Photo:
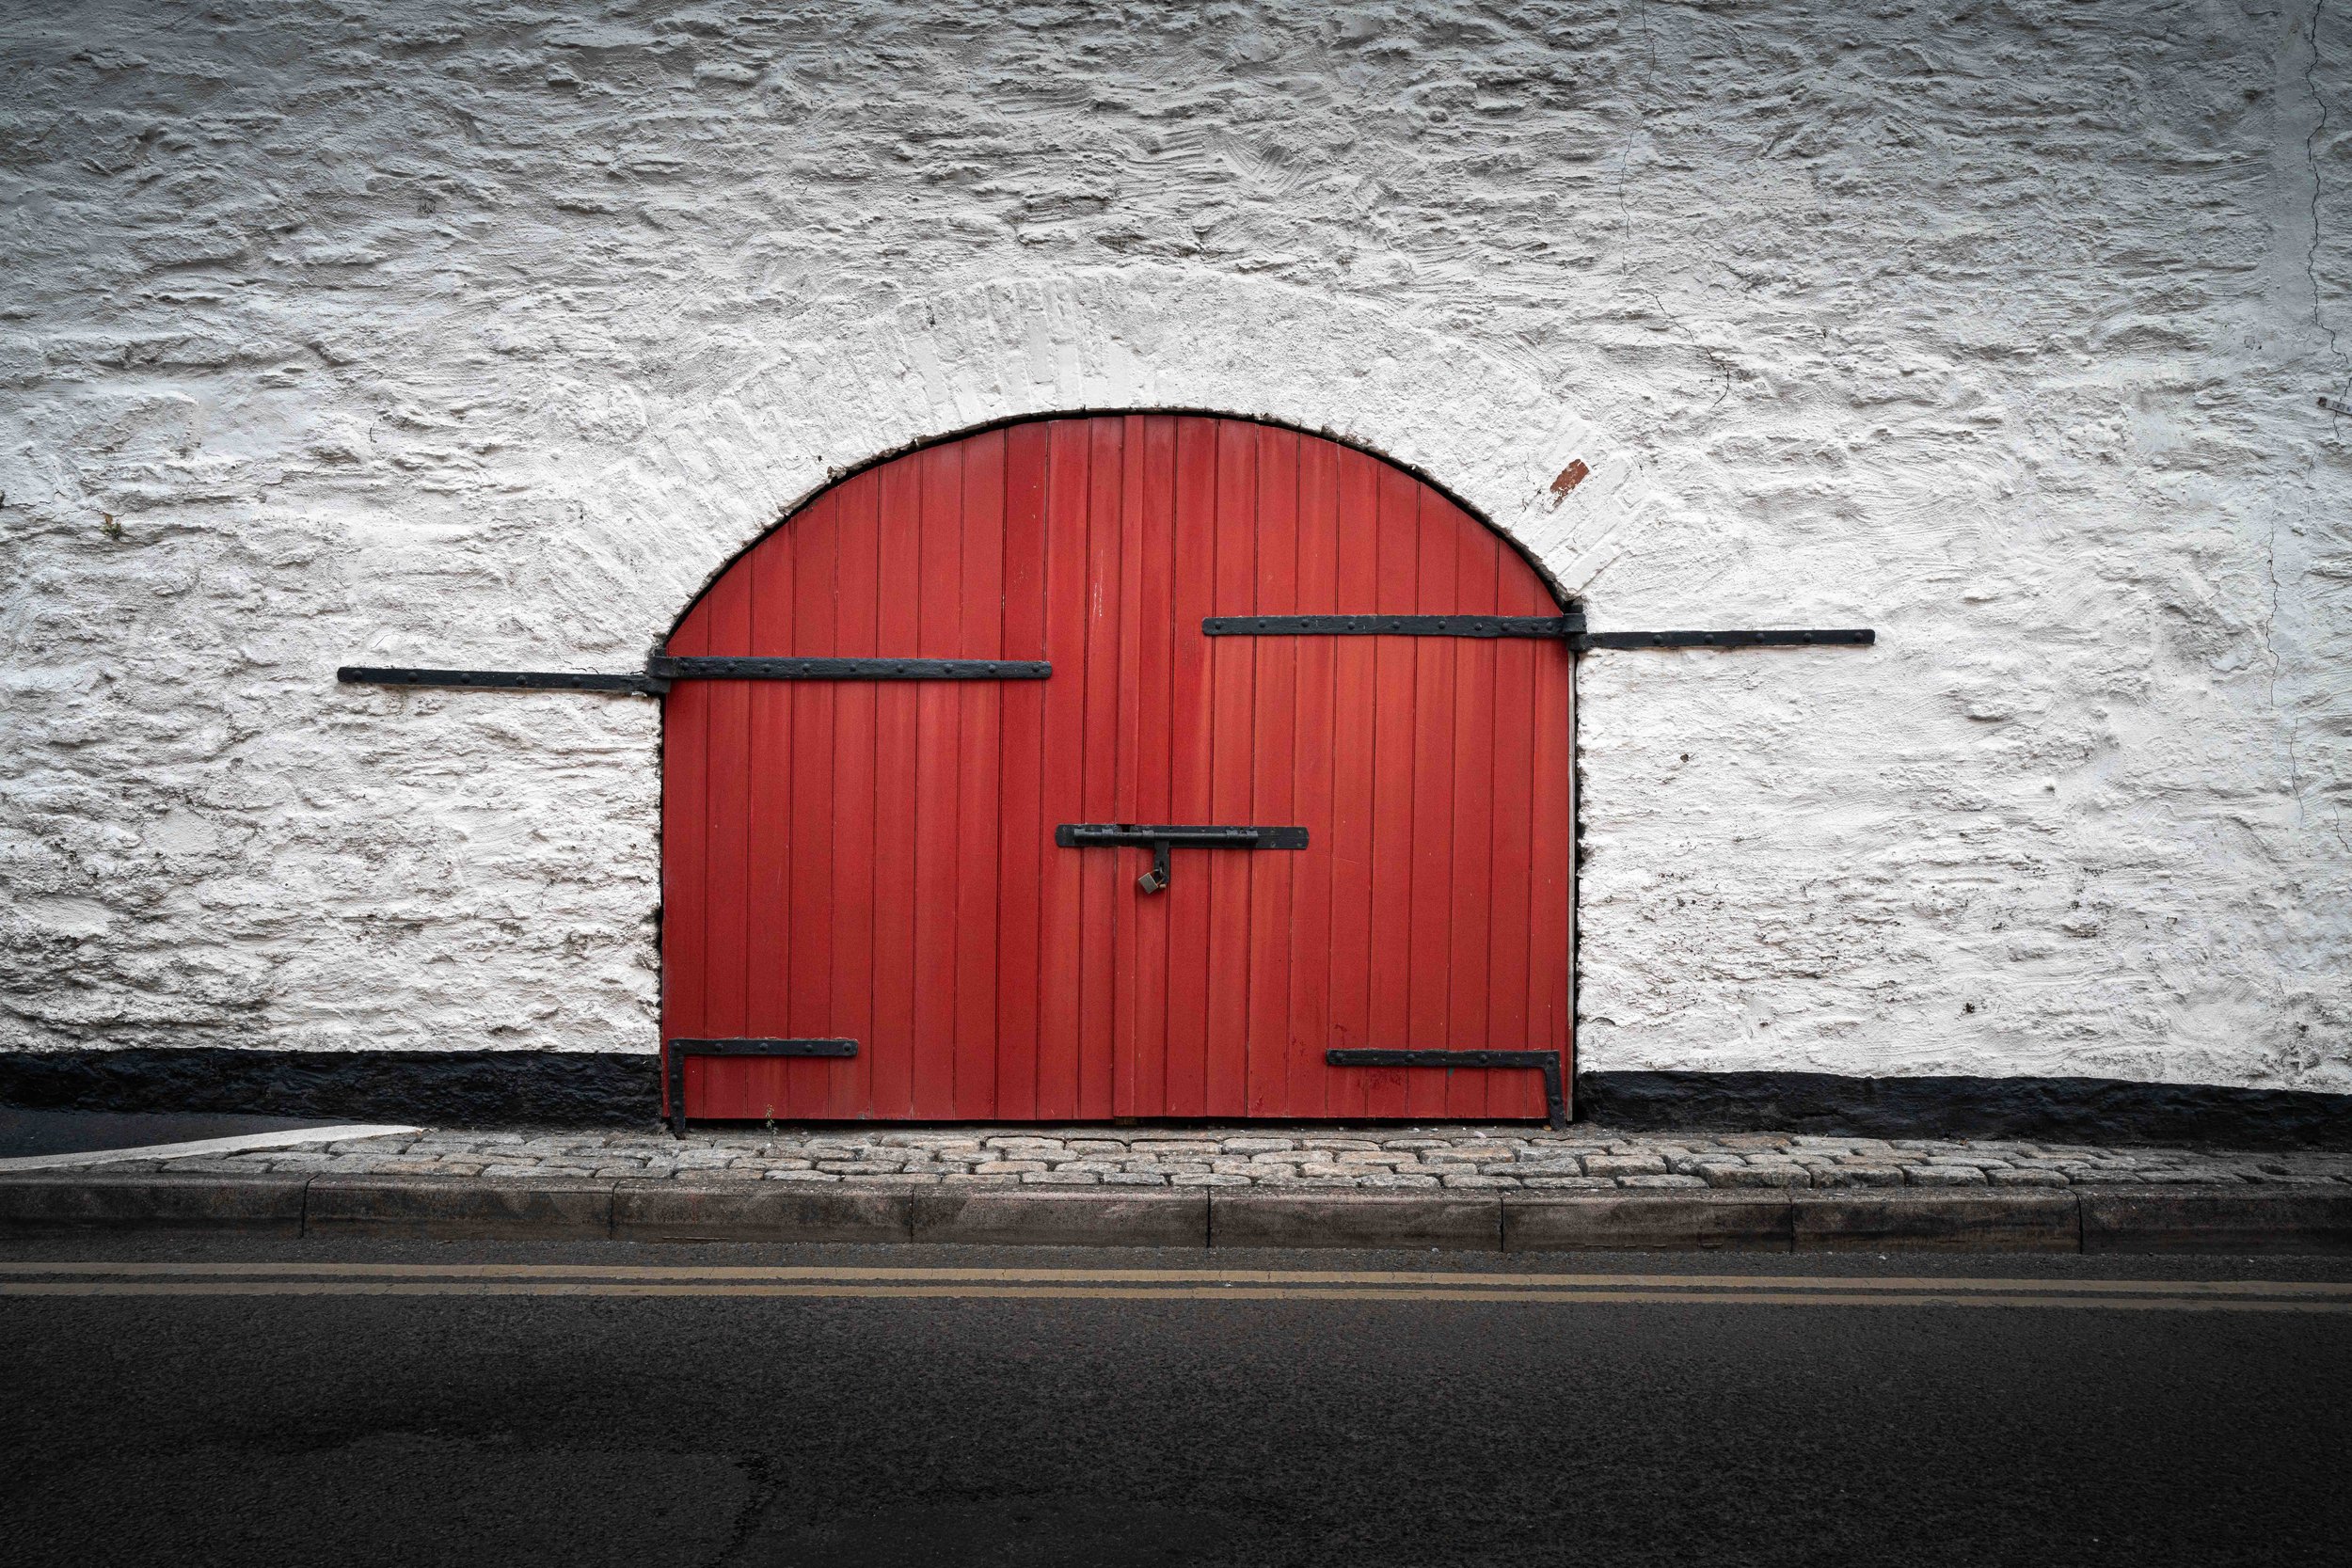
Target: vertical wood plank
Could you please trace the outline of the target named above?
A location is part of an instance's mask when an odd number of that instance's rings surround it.
[[[1542,1042],[1529,1022],[1532,891],[1535,847],[1534,826],[1535,666],[1545,645],[1532,641],[1508,641],[1497,645],[1494,700],[1496,721],[1492,754],[1490,917],[1487,964],[1489,1037],[1500,1049],[1536,1049]],[[1504,614],[1548,614],[1550,602],[1532,575],[1513,557],[1518,571],[1499,574],[1498,607]],[[1498,1115],[1514,1102],[1509,1091],[1489,1085],[1488,1100]]]
[[[1375,641],[1374,827],[1372,852],[1371,1009],[1370,1044],[1382,1049],[1411,1048],[1410,1013],[1415,761],[1415,709],[1418,638],[1378,637]],[[1415,585],[1420,565],[1419,487],[1409,476],[1383,465],[1377,474],[1376,542],[1378,610],[1413,613],[1420,603]],[[1412,1095],[1406,1069],[1375,1069],[1370,1090],[1369,1114],[1385,1117],[1405,1117]]]
[[[1309,829],[1310,847],[1296,855],[1292,895],[1288,1070],[1285,1102],[1293,1115],[1309,1117],[1339,1114],[1327,1097],[1337,1081],[1323,1053],[1333,1045],[1331,989],[1335,982],[1333,897],[1338,848],[1334,813],[1334,784],[1337,763],[1334,692],[1339,638],[1300,638],[1294,654],[1295,819]],[[1296,612],[1338,613],[1340,541],[1339,447],[1311,438],[1297,443]]]
[[[1177,420],[1174,470],[1172,577],[1175,617],[1171,647],[1170,725],[1170,816],[1174,822],[1212,822],[1210,640],[1197,634],[1201,622],[1210,613],[1216,586],[1217,420],[1186,416]],[[1208,1113],[1208,1045],[1210,882],[1203,875],[1176,876],[1165,894],[1168,936],[1166,1115],[1196,1117]]]
[[[1054,827],[1042,795],[1044,708],[1048,682],[1009,682],[1001,698],[1002,723],[998,1009],[995,1114],[1009,1119],[1037,1116],[1041,891]],[[1045,494],[1049,425],[1033,421],[1007,432],[1002,617],[1005,657],[1046,658]]]
[[[1088,428],[1084,420],[1055,420],[1048,428],[1048,462],[1045,494],[1045,624],[1048,657],[1057,672],[1044,685],[1041,780],[1047,824],[1082,820],[1086,706],[1087,550],[1089,490]],[[1041,893],[1041,942],[1037,1116],[1065,1120],[1078,1115],[1085,851],[1048,846]]]
[[[788,1037],[830,1037],[837,1032],[831,990],[834,917],[831,905],[837,825],[833,751],[837,689],[830,683],[755,683],[770,689],[759,694],[789,716],[790,752],[760,767],[781,765],[790,824],[788,1010],[777,1032]],[[792,578],[784,602],[790,606],[788,636],[779,652],[802,655],[828,654],[839,647],[836,594],[838,498],[830,495],[803,509],[779,534],[792,542]],[[781,1099],[788,1117],[818,1115],[829,1101],[835,1065],[819,1059],[766,1063],[783,1081]]]
[[[876,684],[876,774],[874,854],[873,1115],[899,1119],[915,1114],[916,853],[918,684],[892,682]],[[902,459],[877,471],[879,518],[877,641],[882,650],[916,648],[921,617],[922,487],[918,465]]]
[[[1413,639],[1413,701],[1407,958],[1406,1044],[1418,1048],[1443,1048],[1448,1038],[1454,803],[1453,799],[1454,666],[1462,642],[1451,638]],[[1458,541],[1454,509],[1426,486],[1415,487],[1418,553],[1415,603],[1429,614],[1461,610],[1457,594]],[[1406,1074],[1406,1115],[1418,1117],[1442,1116],[1456,1074],[1420,1070]]]
[[[1173,668],[1177,645],[1185,638],[1175,609],[1177,586],[1174,537],[1176,500],[1177,420],[1167,416],[1144,419],[1139,459],[1131,439],[1129,461],[1141,508],[1136,625],[1130,638],[1136,648],[1137,693],[1135,822],[1178,821],[1171,795],[1174,766]],[[1134,901],[1135,992],[1131,1115],[1145,1117],[1169,1115],[1168,1072],[1169,987],[1170,897],[1164,894]]]
[[[962,1119],[995,1116],[999,886],[998,840],[1001,816],[999,721],[1007,683],[956,683],[951,695],[960,709],[955,944],[953,1115]],[[1003,656],[1003,584],[1006,438],[1000,431],[971,437],[963,445],[960,598],[964,608],[958,657],[993,659]]]
[[[749,719],[746,933],[748,1006],[743,1027],[752,1034],[790,1033],[791,965],[798,909],[790,885],[795,811],[792,791],[793,695],[788,689],[755,682],[745,684]],[[788,654],[797,618],[794,590],[800,532],[795,529],[772,533],[753,547],[733,570],[752,578],[750,626],[745,642],[727,652]],[[711,1073],[731,1079],[744,1104],[791,1117],[804,1109],[790,1102],[792,1087],[777,1064],[747,1061],[710,1063]],[[823,508],[821,499],[809,507],[812,514]]]
[[[1247,869],[1249,896],[1246,1083],[1248,1113],[1255,1117],[1299,1114],[1289,1103],[1288,1024],[1295,932],[1292,899],[1296,853],[1284,851],[1235,856]],[[1293,786],[1296,753],[1295,689],[1298,638],[1253,639],[1249,822],[1280,826],[1299,820]],[[1255,606],[1259,613],[1292,612],[1297,604],[1298,437],[1290,431],[1260,426],[1257,431]]]
[[[1378,680],[1377,639],[1352,637],[1334,640],[1331,961],[1328,1047],[1357,1049],[1378,1045],[1373,1023],[1372,972],[1375,786],[1375,758]],[[1335,452],[1338,509],[1335,578],[1337,613],[1372,613],[1379,610],[1379,466],[1361,453],[1344,450]],[[1375,1083],[1395,1075],[1351,1068],[1339,1070],[1327,1091],[1328,1114],[1358,1117],[1372,1114]]]
[[[1543,645],[1532,641],[1508,641],[1497,646],[1494,700],[1497,717],[1493,752],[1492,842],[1488,974],[1489,1034],[1500,1048],[1534,1049],[1540,1037],[1529,1027],[1529,965],[1534,862],[1534,707],[1535,666]],[[1502,576],[1497,594],[1503,614],[1539,614],[1539,587],[1523,572]]]
[[[1177,878],[1200,877],[1209,882],[1208,1114],[1227,1117],[1246,1114],[1251,854],[1177,850]],[[1253,426],[1227,420],[1217,425],[1214,537],[1216,613],[1251,614],[1255,608],[1257,524],[1257,447]],[[1242,823],[1249,818],[1253,768],[1252,698],[1257,639],[1211,639],[1211,801],[1207,822]]]
[[[1115,705],[1116,746],[1111,821],[1148,821],[1139,814],[1143,696],[1142,605],[1144,564],[1145,419],[1132,415],[1120,420],[1120,445],[1121,457],[1119,502],[1120,566],[1116,598],[1120,631],[1117,642],[1118,680]],[[1112,907],[1114,954],[1111,1109],[1115,1117],[1136,1117],[1139,1089],[1137,1050],[1141,969],[1140,938],[1150,901],[1120,891]]]
[[[858,1057],[829,1064],[829,1091],[822,1115],[835,1118],[871,1113],[874,1066],[873,1016],[877,775],[876,767],[877,690],[873,683],[847,683],[834,696],[833,886],[824,911],[832,951],[831,996],[837,1034],[861,1041]],[[880,479],[870,470],[846,481],[837,493],[836,646],[842,657],[879,657],[878,619],[882,595],[887,589],[880,559]]]
[[[1120,600],[1123,489],[1123,419],[1101,418],[1086,421],[1089,483],[1086,500],[1085,638],[1080,821],[1116,820],[1120,645]],[[1082,879],[1078,1116],[1099,1119],[1112,1115],[1117,998],[1117,924],[1123,908],[1138,895],[1118,852],[1078,851]]]
[[[915,893],[914,1114],[919,1118],[946,1118],[955,1115],[956,927],[961,726],[957,694],[951,682],[918,682],[916,691]],[[921,616],[915,650],[926,657],[952,657],[961,644],[962,610],[961,517],[964,445],[960,443],[930,448],[914,454],[919,475],[921,515],[919,562]]]
[[[1444,935],[1448,944],[1449,1005],[1444,1041],[1451,1050],[1487,1049],[1488,961],[1494,782],[1492,775],[1496,641],[1468,640],[1454,648],[1452,757],[1453,846]],[[1496,610],[1501,541],[1457,509],[1433,498],[1445,511],[1445,531],[1457,550],[1455,605],[1466,613]],[[1492,1072],[1449,1073],[1443,1113],[1467,1119],[1486,1117]]]
[[[710,682],[707,870],[708,923],[707,1023],[714,1036],[733,1036],[747,1033],[750,833],[751,706],[748,681]],[[715,583],[708,595],[710,642],[727,653],[749,645],[755,577],[739,571]],[[690,1078],[690,1112],[721,1118],[746,1116],[740,1069],[705,1060],[704,1076],[711,1090],[706,1104],[697,1105]]]

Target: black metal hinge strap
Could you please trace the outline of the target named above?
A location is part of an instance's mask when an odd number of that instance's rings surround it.
[[[719,1038],[675,1038],[667,1041],[667,1088],[674,1135],[683,1138],[686,1128],[684,1066],[687,1056],[746,1056],[769,1058],[853,1058],[858,1053],[858,1041],[848,1038],[800,1038],[726,1037]]]
[[[660,696],[677,680],[906,681],[937,680],[1023,680],[1049,678],[1051,662],[968,659],[810,657],[680,657],[655,655],[643,673],[619,674],[566,672],[480,671],[345,666],[336,673],[341,683],[420,687],[513,689],[565,689]]]
[[[1646,632],[1585,632],[1571,641],[1579,652],[1597,649],[1723,648],[1874,644],[1876,632],[1868,627],[1826,629],[1704,630]]]
[[[658,679],[737,679],[809,681],[962,680],[1019,680],[1049,678],[1053,670],[1049,661],[838,657],[740,657],[657,656],[648,661],[647,674]]]
[[[345,666],[338,669],[337,678],[340,683],[446,688],[586,690],[629,694],[659,694],[666,684],[641,673],[620,674],[565,672],[478,671]]]
[[[1208,617],[1202,623],[1207,636],[1390,636],[1546,639],[1565,641],[1573,651],[1673,648],[1724,648],[1845,645],[1870,645],[1876,637],[1870,628],[1685,630],[1651,632],[1590,632],[1581,613],[1557,617],[1326,615]]]
[[[1327,1064],[1337,1067],[1510,1069],[1535,1069],[1543,1073],[1548,1118],[1552,1129],[1563,1130],[1568,1125],[1560,1055],[1557,1052],[1526,1050],[1336,1049],[1327,1050]]]
[[[1565,639],[1583,630],[1582,616],[1527,617],[1481,615],[1295,615],[1208,617],[1202,624],[1205,636],[1309,635],[1313,636],[1405,636],[1535,639]]]
[[[1058,847],[1069,848],[1129,846],[1150,847],[1154,854],[1152,867],[1137,879],[1137,887],[1147,895],[1161,892],[1168,885],[1172,847],[1227,849],[1303,849],[1309,847],[1309,832],[1304,826],[1082,824],[1057,825],[1054,838]]]

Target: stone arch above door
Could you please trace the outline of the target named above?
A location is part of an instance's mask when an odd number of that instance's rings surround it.
[[[1050,413],[1152,408],[1264,419],[1376,451],[1434,482],[1518,545],[1572,594],[1670,509],[1631,452],[1584,414],[1597,390],[1565,399],[1524,369],[1372,302],[1199,269],[1143,267],[992,281],[914,298],[888,311],[812,309],[775,329],[775,350],[755,370],[645,431],[580,484],[578,531],[595,542],[587,556],[562,563],[564,597],[593,596],[633,625],[640,646],[654,640],[736,555],[841,475],[948,434]]]

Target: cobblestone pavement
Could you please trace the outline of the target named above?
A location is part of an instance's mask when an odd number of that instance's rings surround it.
[[[1463,1188],[2057,1187],[2106,1184],[2352,1184],[2352,1151],[2251,1153],[1998,1140],[1859,1138],[1765,1133],[1627,1134],[1589,1126],[1558,1132],[1514,1126],[1341,1129],[1325,1126],[1239,1129],[1118,1128],[693,1131],[682,1142],[660,1132],[475,1132],[457,1129],[168,1162],[124,1161],[103,1169],[187,1172],[444,1175],[475,1177],[713,1178],[886,1186],[934,1183],[1023,1186]]]

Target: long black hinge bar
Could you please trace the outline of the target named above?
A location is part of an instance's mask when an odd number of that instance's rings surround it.
[[[1309,847],[1309,830],[1301,826],[1084,824],[1058,824],[1054,840],[1062,848],[1144,845],[1153,851],[1152,867],[1136,879],[1138,888],[1145,894],[1156,894],[1168,886],[1172,847],[1232,849],[1303,849]]]
[[[1045,679],[1052,673],[1051,662],[977,659],[808,657],[738,657],[658,656],[648,660],[648,674],[656,679],[872,680],[1001,680]]]
[[[675,1038],[667,1041],[667,1084],[669,1107],[674,1134],[682,1139],[686,1131],[685,1061],[688,1056],[719,1056],[850,1058],[858,1053],[858,1041],[848,1038],[799,1038],[727,1037],[720,1038]]]
[[[1608,649],[1781,647],[1828,645],[1871,645],[1876,641],[1873,628],[1833,628],[1825,629],[1703,630],[1646,632],[1584,632],[1569,641],[1578,651]]]
[[[1049,678],[1050,662],[962,659],[792,657],[680,657],[655,656],[644,673],[617,674],[565,672],[476,671],[342,666],[336,673],[342,683],[448,688],[588,690],[659,696],[675,681],[733,679],[814,681],[1018,680]]]
[[[1383,635],[1533,639],[1563,639],[1583,631],[1582,616],[1524,617],[1466,615],[1280,615],[1209,617],[1202,624],[1207,636],[1260,636],[1274,635],[1363,636]]]
[[[667,684],[642,673],[617,674],[566,672],[481,671],[345,666],[336,672],[341,683],[422,687],[518,689],[565,689],[658,695]]]
[[[1543,639],[1565,641],[1573,651],[1673,648],[1723,648],[1846,645],[1869,645],[1875,641],[1875,630],[1865,628],[1690,630],[1648,632],[1589,632],[1581,614],[1556,617],[1309,615],[1305,616],[1210,617],[1203,620],[1203,633],[1209,636],[1398,636]]]
[[[1560,1053],[1545,1051],[1486,1050],[1327,1049],[1326,1062],[1334,1067],[1534,1069],[1543,1073],[1548,1120],[1554,1130],[1565,1130],[1567,1119]]]

